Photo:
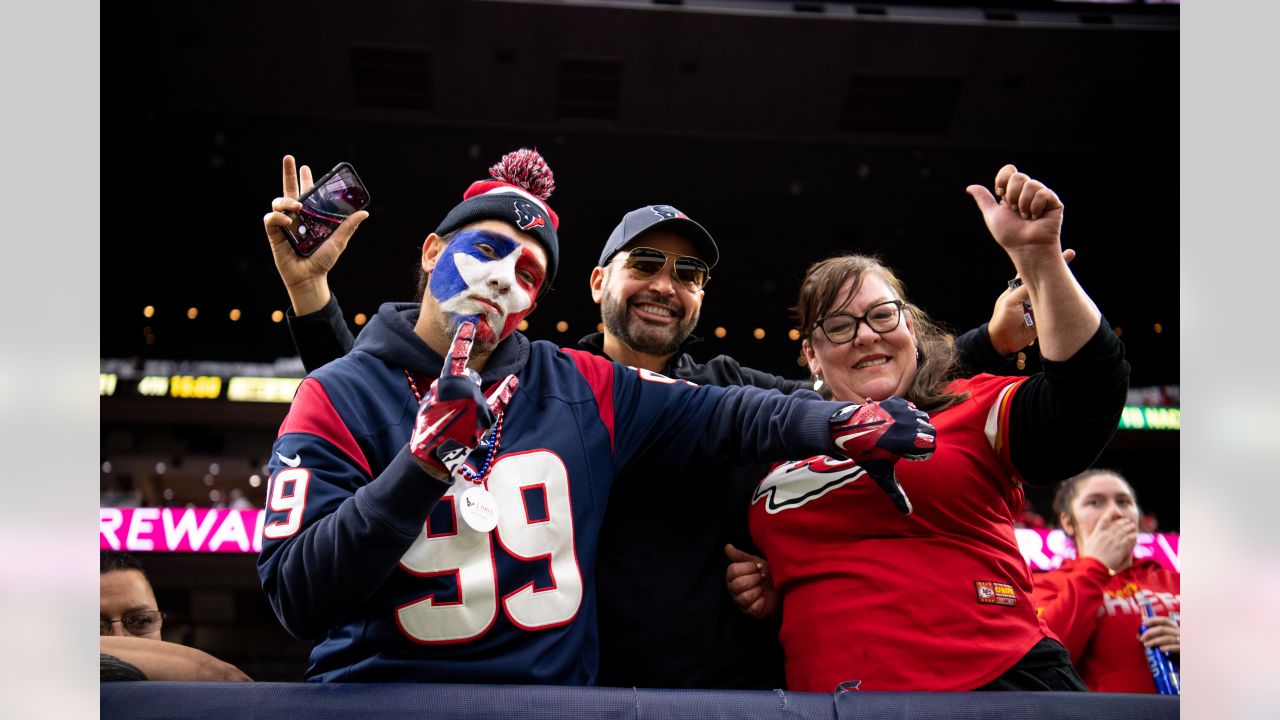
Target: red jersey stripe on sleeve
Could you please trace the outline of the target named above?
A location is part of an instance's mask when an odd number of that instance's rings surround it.
[[[584,351],[567,349],[561,350],[569,355],[589,385],[596,399],[601,419],[607,429],[611,444],[611,450],[615,447],[614,439],[615,431],[613,398],[614,366],[613,362],[599,356]]]
[[[322,385],[316,379],[308,377],[298,387],[290,409],[279,430],[278,437],[288,433],[307,433],[324,439],[345,453],[363,469],[367,476],[372,477],[370,465],[352,434],[337,412]]]

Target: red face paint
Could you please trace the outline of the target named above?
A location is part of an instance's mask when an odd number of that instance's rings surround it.
[[[517,283],[527,293],[531,300],[530,306],[522,311],[510,314],[506,317],[499,340],[504,339],[517,329],[518,325],[534,308],[533,300],[537,297],[545,278],[545,267],[534,252],[528,247],[522,247],[520,256],[516,264],[515,278]]]

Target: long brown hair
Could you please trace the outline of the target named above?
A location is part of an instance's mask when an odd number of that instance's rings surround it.
[[[916,335],[919,351],[916,373],[906,395],[907,399],[926,412],[935,412],[951,406],[965,399],[968,395],[946,392],[946,386],[955,376],[958,367],[955,353],[944,329],[920,308],[909,302],[902,281],[876,257],[850,253],[821,260],[811,266],[802,281],[796,306],[791,309],[798,323],[802,339],[809,340],[819,319],[832,308],[842,305],[857,294],[863,277],[873,271],[886,282],[896,296],[906,304],[902,310],[909,315]],[[853,283],[847,295],[840,297],[844,284],[852,279]]]

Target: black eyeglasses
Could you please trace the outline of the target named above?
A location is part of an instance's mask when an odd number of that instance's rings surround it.
[[[136,636],[144,636],[152,633],[159,629],[167,613],[159,611],[140,611],[129,614],[117,619],[101,618],[100,623],[100,635],[105,636],[110,635],[112,627],[117,622],[121,623],[124,629],[128,634]]]
[[[666,267],[668,258],[674,259],[674,277],[692,293],[704,287],[710,278],[709,268],[706,263],[696,257],[674,254],[647,247],[637,247],[629,251],[624,266],[636,280],[641,280],[651,278],[663,271]]]
[[[847,313],[834,313],[818,320],[813,327],[821,328],[830,343],[841,344],[851,341],[856,335],[859,323],[866,323],[876,334],[883,334],[893,331],[900,324],[904,302],[899,300],[891,300],[871,306],[863,316],[857,316]]]

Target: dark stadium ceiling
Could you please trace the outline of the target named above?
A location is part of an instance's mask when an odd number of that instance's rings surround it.
[[[531,317],[530,335],[571,342],[599,321],[586,284],[604,239],[625,211],[647,203],[671,203],[706,225],[723,250],[703,310],[704,355],[728,351],[753,365],[798,375],[787,310],[806,263],[847,248],[880,253],[902,273],[915,300],[958,330],[982,321],[1013,269],[987,235],[964,187],[990,181],[1002,162],[1013,162],[1058,190],[1067,206],[1066,243],[1079,251],[1074,269],[1112,322],[1123,327],[1137,385],[1178,383],[1178,16],[1175,8],[1051,3],[889,4],[729,2],[319,2],[302,3],[133,3],[111,6],[102,18],[103,181],[101,352],[104,357],[268,361],[293,353],[286,330],[269,315],[286,304],[259,222],[279,188],[279,157],[289,151],[321,173],[343,159],[357,167],[373,196],[372,214],[333,275],[333,285],[349,314],[374,312],[380,301],[410,297],[419,243],[492,161],[521,145],[539,147],[556,172],[562,258],[556,289]]]

